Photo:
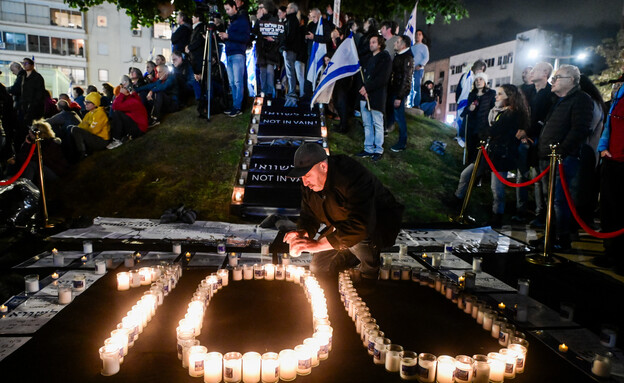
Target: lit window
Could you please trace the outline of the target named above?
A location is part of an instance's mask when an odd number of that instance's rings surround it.
[[[98,81],[103,82],[108,82],[109,80],[109,71],[105,69],[99,69],[98,72]]]

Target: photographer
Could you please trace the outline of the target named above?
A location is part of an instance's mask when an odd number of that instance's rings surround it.
[[[132,92],[132,87],[123,84],[128,84],[129,80],[126,76],[122,76],[120,94],[113,100],[111,115],[111,131],[112,141],[105,147],[108,149],[114,149],[122,145],[125,139],[129,137],[133,139],[140,137],[148,130],[148,124],[147,111],[143,105],[139,96],[136,92]]]

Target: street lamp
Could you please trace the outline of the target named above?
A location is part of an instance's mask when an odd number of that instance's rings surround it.
[[[575,55],[569,55],[561,56],[549,55],[541,54],[538,49],[530,49],[527,56],[531,59],[544,58],[554,59],[553,71],[555,71],[559,68],[560,64],[560,60],[565,59],[576,59],[577,61],[581,61],[585,60],[588,56],[587,51],[582,51]]]

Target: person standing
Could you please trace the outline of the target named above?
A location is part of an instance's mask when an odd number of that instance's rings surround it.
[[[455,93],[456,106],[456,118],[455,123],[458,134],[457,139],[458,143],[461,147],[465,147],[466,131],[466,123],[463,117],[464,108],[469,106],[468,97],[473,87],[473,83],[476,75],[480,73],[485,72],[486,68],[485,62],[481,60],[477,60],[468,72],[463,74],[458,82]]]
[[[25,73],[22,78],[19,99],[19,115],[26,126],[30,126],[33,121],[43,117],[45,108],[44,104],[46,92],[44,78],[35,70],[34,61],[29,58],[24,58],[22,63]]]
[[[394,152],[399,152],[405,150],[407,142],[407,126],[405,118],[405,101],[410,92],[413,75],[414,65],[414,60],[409,45],[411,41],[408,36],[401,36],[396,39],[394,48],[396,55],[392,63],[392,70],[388,92],[389,96],[387,102],[387,127],[392,127],[395,120],[399,126],[399,138],[397,143],[390,148]]]
[[[380,264],[380,249],[393,245],[400,228],[403,206],[397,202],[392,194],[372,173],[356,160],[344,155],[327,156],[324,149],[316,143],[306,143],[296,150],[294,158],[294,167],[288,175],[292,177],[300,177],[302,193],[301,211],[296,230],[286,233],[283,240],[290,245],[290,251],[295,257],[305,251],[313,254],[310,270],[315,273],[334,273],[340,270],[355,265],[359,259],[359,269],[363,278],[376,280]],[[318,240],[314,239],[322,224],[325,226]]]
[[[299,19],[297,17],[298,5],[294,3],[289,3],[286,9],[286,16],[284,38],[282,45],[282,51],[288,84],[288,92],[286,96],[286,103],[289,107],[295,105],[298,99],[296,89],[298,79],[296,65],[298,55],[302,49],[303,41],[303,37],[301,36]],[[299,82],[301,95],[303,91],[304,83]]]
[[[257,66],[259,70],[260,89],[267,96],[275,97],[275,69],[280,63],[280,53],[279,51],[284,30],[284,25],[272,14],[275,10],[275,6],[271,0],[266,0],[258,5],[257,16],[258,20],[255,25],[253,33],[256,39],[256,46]]]
[[[389,54],[392,60],[394,59],[396,51],[395,47],[395,43],[399,38],[394,31],[396,23],[389,21],[384,21],[381,25],[380,31],[386,42],[385,45],[386,45],[385,49]]]
[[[381,35],[377,35],[370,38],[370,50],[373,56],[369,59],[364,71],[364,81],[359,91],[360,95],[360,107],[365,136],[364,146],[364,150],[356,154],[356,156],[363,157],[369,157],[374,161],[378,161],[383,157],[384,129],[384,112],[386,107],[387,87],[392,68],[392,61],[387,51],[385,51],[385,41]],[[355,77],[361,82],[361,77]]]
[[[171,36],[172,52],[175,51],[183,52],[186,46],[190,44],[191,35],[193,31],[191,26],[188,24],[191,22],[186,15],[182,12],[178,12],[177,17],[177,22],[178,26]]]
[[[554,144],[558,145],[556,152],[562,156],[562,162],[566,180],[574,203],[577,201],[578,183],[579,159],[581,148],[590,133],[593,114],[593,103],[589,95],[580,89],[580,70],[574,65],[562,65],[556,72],[552,79],[552,91],[558,98],[551,109],[548,115],[538,140],[538,153],[541,169],[548,167],[551,150],[550,145]],[[557,237],[554,243],[555,250],[564,251],[571,249],[570,227],[571,213],[563,191],[559,175],[557,169],[554,202],[554,208],[556,219],[556,231]],[[542,182],[548,182],[548,178],[544,177]]]
[[[238,8],[236,4],[233,0],[226,0],[224,7],[227,14],[230,18],[230,24],[227,29],[227,32],[220,32],[219,36],[225,43],[225,49],[227,57],[227,72],[233,99],[233,104],[231,109],[224,113],[232,118],[241,115],[242,111],[241,112],[245,82],[244,76],[245,70],[245,57],[246,47],[250,39],[250,28],[249,23],[244,14],[238,12]]]
[[[424,39],[424,35],[422,29],[416,29],[415,42],[410,48],[414,59],[414,70],[412,86],[412,92],[410,106],[413,108],[419,108],[421,101],[421,83],[424,73],[424,68],[429,60],[429,50],[427,45],[423,43]]]

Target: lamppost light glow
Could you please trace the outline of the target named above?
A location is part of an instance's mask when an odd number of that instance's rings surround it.
[[[577,57],[578,60],[585,60],[588,56],[588,54],[586,52],[582,52],[578,54]]]
[[[528,54],[529,58],[534,59],[538,58],[540,53],[538,49],[530,49]]]

